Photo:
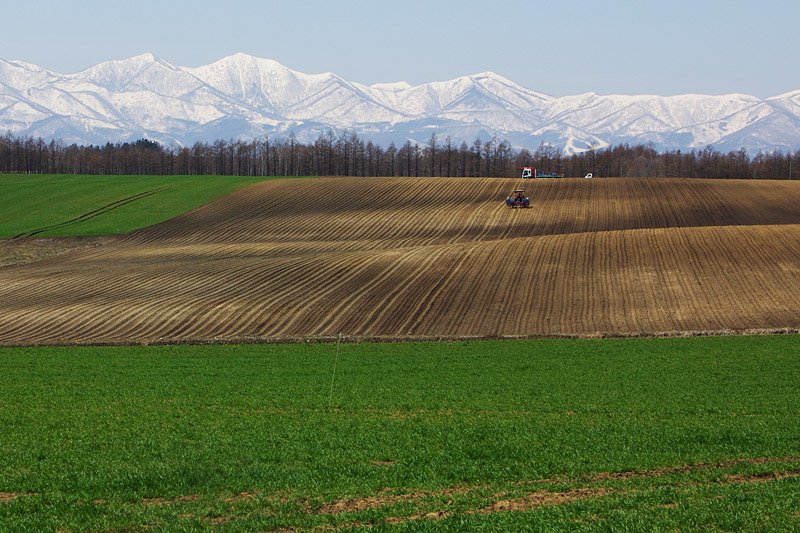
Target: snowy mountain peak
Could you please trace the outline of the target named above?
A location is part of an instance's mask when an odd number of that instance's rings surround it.
[[[370,85],[370,87],[377,90],[384,91],[394,92],[401,91],[409,89],[413,87],[412,85],[405,81],[400,81],[398,82],[382,83],[378,83]]]
[[[226,56],[215,62],[226,61],[235,61],[239,62],[244,61],[260,61],[272,63],[276,63],[278,62],[270,59],[261,58],[242,52],[238,52]]]
[[[136,62],[140,62],[144,63],[149,62],[154,62],[159,59],[153,54],[149,52],[146,52],[141,54],[134,56],[126,60],[121,60],[123,61]]]
[[[467,81],[478,85],[485,88],[490,91],[499,95],[504,94],[508,95],[507,90],[517,94],[526,95],[522,97],[532,97],[536,100],[544,100],[549,101],[555,99],[551,96],[546,94],[533,91],[522,86],[505,77],[490,71],[483,72],[459,78],[452,81]]]
[[[212,67],[244,70],[249,69],[278,70],[292,70],[275,60],[256,57],[245,53],[239,52],[222,58],[202,68]]]
[[[0,65],[3,65],[7,68],[17,68],[22,69],[33,72],[49,72],[49,71],[41,67],[34,64],[23,61],[17,60],[7,60],[0,57]]]
[[[516,85],[515,83],[508,79],[498,74],[491,71],[484,71],[484,72],[473,74],[465,77],[478,81],[481,80],[490,80],[508,84],[511,85]]]
[[[25,91],[30,87],[36,87],[44,85],[57,79],[59,75],[36,65],[22,61],[0,59],[0,86],[4,85],[8,88],[17,91]],[[2,131],[2,118],[5,113],[1,110],[4,106],[3,90],[0,87],[0,131]]]
[[[156,57],[150,53],[145,53],[125,59],[107,61],[70,75],[73,80],[91,83],[112,91],[126,90],[142,73],[153,68],[158,69],[177,70],[174,66]]]
[[[213,89],[243,102],[248,106],[274,113],[285,107],[284,103],[291,101],[294,95],[304,93],[306,80],[309,76],[292,70],[278,62],[273,60],[260,58],[242,53],[238,53],[223,58],[205,66],[185,69]]]
[[[768,98],[767,97],[767,101],[774,101],[779,100],[794,99],[800,97],[800,90],[795,90]]]
[[[570,153],[621,143],[652,143],[660,149],[693,149],[711,144],[721,150],[795,150],[800,148],[800,89],[764,100],[740,93],[717,96],[690,94],[665,97],[654,95],[601,95],[591,92],[573,96],[555,97],[533,91],[491,71],[417,85],[401,82],[364,85],[349,81],[333,73],[304,74],[275,61],[239,52],[197,68],[175,66],[147,52],[127,59],[107,61],[73,74],[59,74],[22,61],[0,60],[0,131],[92,145],[147,137],[167,144],[234,138],[248,139],[266,135],[287,136],[293,132],[301,142],[311,142],[327,130],[352,131],[379,144],[429,141],[432,132],[457,142],[498,137],[518,146],[534,149],[544,142]]]
[[[302,77],[307,75],[295,71],[275,60],[261,58],[243,53],[237,53],[222,58],[207,65],[195,68],[186,68],[202,78],[216,78],[216,83],[224,83],[227,78],[249,78],[253,79],[269,77]]]
[[[111,60],[103,62],[83,70],[80,72],[85,72],[94,71],[92,72],[113,70],[122,72],[140,69],[154,63],[161,61],[151,53],[145,53],[128,58]]]

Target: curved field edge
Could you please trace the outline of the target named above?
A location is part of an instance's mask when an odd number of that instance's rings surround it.
[[[788,530],[796,528],[800,501],[800,457],[797,453],[799,390],[796,385],[800,336],[671,339],[490,341],[440,343],[263,345],[0,349],[5,394],[0,405],[5,459],[0,467],[0,524],[5,529],[132,529],[253,530],[502,528],[617,529],[644,524],[661,529]]]
[[[0,193],[3,214],[0,220],[0,238],[10,238],[120,235],[164,221],[191,210],[248,185],[271,178],[267,177],[173,176],[40,175],[5,175],[0,177]]]

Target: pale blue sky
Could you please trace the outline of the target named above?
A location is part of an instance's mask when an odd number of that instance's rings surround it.
[[[102,61],[150,52],[174,64],[197,67],[238,51],[276,60],[303,73],[333,71],[348,79],[366,84],[404,80],[415,84],[492,70],[534,90],[560,96],[592,91],[604,94],[748,93],[764,98],[800,88],[800,3],[796,0],[741,0],[583,1],[573,0],[527,1],[412,0],[391,2],[359,0],[302,1],[110,0],[0,0],[0,58],[25,60],[61,72],[74,72]]]

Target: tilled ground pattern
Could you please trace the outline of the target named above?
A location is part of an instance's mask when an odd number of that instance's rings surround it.
[[[265,181],[178,217],[98,247],[82,248],[38,261],[0,267],[0,344],[136,343],[347,336],[397,338],[625,334],[800,328],[800,183],[780,181],[661,179],[536,180],[523,183],[532,199],[532,209],[509,210],[502,200],[521,180],[425,178],[322,178]]]

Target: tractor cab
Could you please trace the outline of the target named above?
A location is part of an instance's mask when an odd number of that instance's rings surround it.
[[[524,179],[528,179],[535,178],[536,176],[534,167],[522,167],[522,173],[521,178]]]
[[[506,206],[513,208],[528,208],[530,205],[530,198],[526,196],[524,189],[515,189],[511,195],[506,199]]]

